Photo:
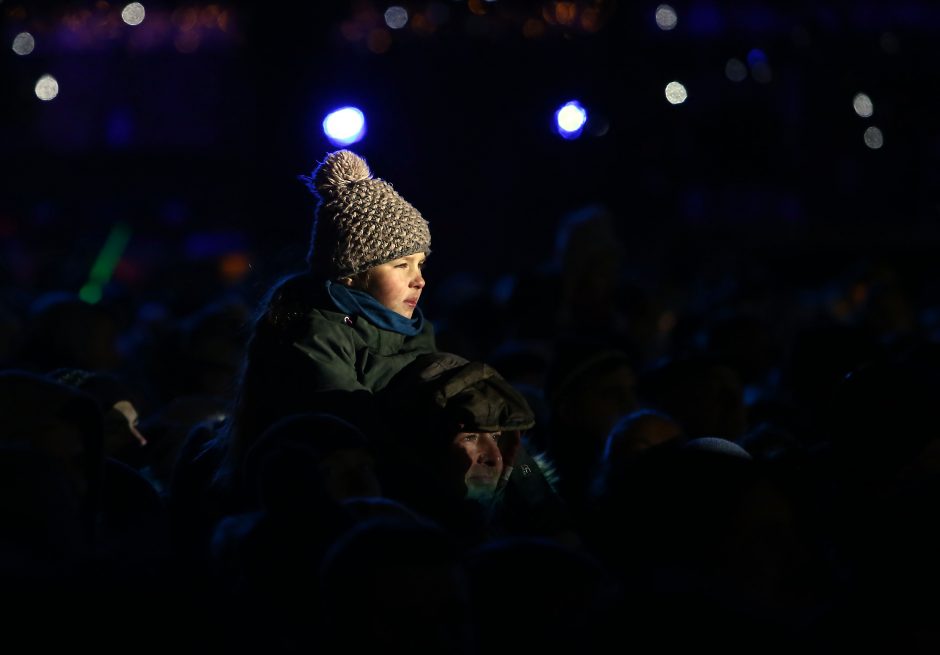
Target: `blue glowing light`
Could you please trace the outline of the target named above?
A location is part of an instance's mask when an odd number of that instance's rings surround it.
[[[576,138],[580,135],[587,120],[587,112],[578,101],[572,100],[563,105],[555,114],[555,120],[558,132],[563,138],[570,139]]]
[[[366,123],[364,115],[358,108],[348,106],[336,110],[327,115],[323,122],[323,130],[330,142],[338,146],[343,146],[355,143],[361,140],[366,132]]]
[[[757,66],[760,63],[767,63],[767,56],[761,49],[755,48],[750,51],[747,55],[747,61],[750,66],[753,67]]]

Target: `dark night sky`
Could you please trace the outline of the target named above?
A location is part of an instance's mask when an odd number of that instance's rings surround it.
[[[194,52],[179,52],[182,11],[210,4],[147,3],[148,17],[139,28],[113,23],[111,37],[93,27],[117,16],[121,7],[84,2],[31,4],[5,1],[3,37],[8,44],[23,29],[36,33],[37,49],[23,58],[4,47],[0,68],[6,92],[0,115],[7,184],[0,199],[0,243],[7,255],[6,274],[37,288],[67,285],[89,265],[112,223],[125,220],[135,232],[127,253],[142,289],[159,283],[160,262],[194,256],[192,237],[203,233],[207,259],[235,251],[246,253],[260,282],[286,268],[296,268],[305,250],[314,201],[296,178],[332,148],[318,128],[324,113],[341,104],[356,104],[366,113],[370,131],[356,149],[432,222],[436,270],[512,271],[537,265],[550,256],[556,224],[565,213],[596,201],[610,206],[636,262],[666,257],[736,258],[741,253],[836,247],[859,249],[892,242],[903,249],[930,242],[937,222],[940,143],[937,136],[939,11],[928,2],[746,3],[674,2],[680,22],[673,31],[659,31],[653,18],[657,3],[570,2],[576,17],[599,7],[597,31],[544,23],[558,3],[405,2],[413,21],[394,33],[383,55],[342,36],[353,24],[381,30],[384,3],[308,3],[282,8],[260,3],[217,3],[229,13],[228,32],[205,28]],[[575,97],[590,111],[589,130],[578,140],[566,141],[550,131],[554,109]],[[765,54],[772,79],[731,82],[724,74],[729,58],[745,61],[755,48]],[[44,104],[32,93],[36,78],[52,71],[60,81],[60,96]],[[682,105],[667,104],[663,89],[673,79],[687,86],[690,98]],[[871,95],[876,111],[870,119],[856,116],[851,101],[858,91]],[[131,32],[160,23],[166,27],[148,48]],[[862,133],[873,124],[884,132],[884,148],[866,148]],[[436,16],[441,24],[432,35],[415,30],[415,15]],[[526,20],[542,21],[538,38],[522,36]],[[13,254],[55,265],[9,264]],[[66,26],[83,9],[88,12],[79,29]]]

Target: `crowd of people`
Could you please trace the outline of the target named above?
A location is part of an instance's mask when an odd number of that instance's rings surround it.
[[[854,272],[842,294],[822,294],[760,278],[707,288],[690,283],[658,297],[631,278],[614,216],[598,205],[565,217],[550,266],[504,281],[498,291],[454,279],[436,304],[441,316],[423,316],[424,264],[431,256],[431,223],[357,155],[343,149],[327,155],[306,182],[318,200],[307,261],[277,281],[256,308],[228,297],[174,320],[141,315],[133,325],[121,327],[107,308],[64,293],[43,295],[25,308],[6,307],[0,319],[0,512],[0,569],[4,587],[26,613],[35,603],[82,621],[99,648],[145,647],[204,650],[245,649],[290,653],[375,650],[475,654],[530,648],[598,652],[607,647],[676,650],[690,643],[732,651],[825,651],[852,646],[930,653],[940,644],[934,587],[940,578],[931,510],[939,499],[940,443],[933,412],[940,385],[940,355],[926,302],[890,267]],[[37,645],[71,643],[88,632],[46,630],[30,635]]]

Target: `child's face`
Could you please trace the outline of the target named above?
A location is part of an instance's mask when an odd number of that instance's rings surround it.
[[[421,272],[427,257],[422,253],[417,253],[371,268],[360,284],[351,283],[374,297],[385,307],[409,319],[412,317],[425,283]]]

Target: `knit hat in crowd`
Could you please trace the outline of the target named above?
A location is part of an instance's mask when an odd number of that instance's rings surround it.
[[[430,252],[430,234],[427,221],[384,180],[373,177],[367,163],[359,156],[346,149],[328,154],[310,177],[301,177],[319,199],[307,261],[314,272],[323,273],[334,279],[355,275],[372,267],[409,255]]]

